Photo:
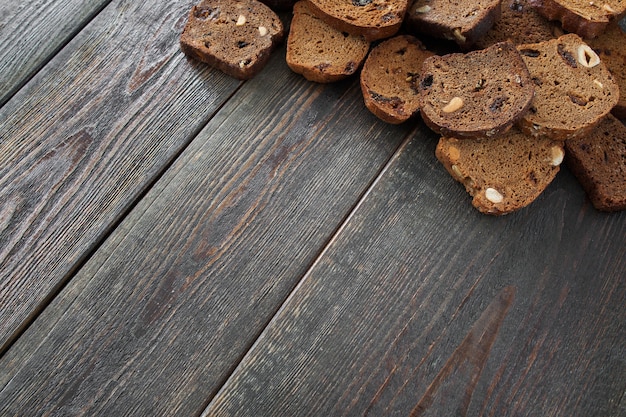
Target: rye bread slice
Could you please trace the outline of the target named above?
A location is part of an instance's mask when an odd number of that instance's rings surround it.
[[[189,17],[180,39],[181,48],[185,54],[218,69],[231,76],[240,79],[250,79],[264,67],[276,45],[282,41],[284,34],[283,25],[276,13],[266,5],[256,0],[202,0],[199,4],[192,7]]]
[[[549,19],[560,21],[563,29],[569,32],[577,34],[584,39],[593,38],[601,34],[606,28],[609,23],[614,20],[618,20],[626,11],[626,1],[622,0],[598,0],[594,1],[584,0],[530,0],[532,5],[543,15]]]
[[[533,44],[518,45],[518,48],[530,72],[535,88],[535,95],[530,109],[519,122],[519,126],[526,132],[534,136],[547,136],[556,140],[564,140],[587,134],[619,101],[619,88],[613,77],[599,58],[587,44],[576,34],[567,34],[555,39]]]
[[[613,115],[622,119],[626,119],[626,34],[616,21],[608,26],[606,31],[596,38],[587,40],[587,42],[598,55],[607,68],[613,76],[619,87],[620,95],[619,100],[612,110]]]
[[[408,0],[311,0],[312,10],[315,14],[330,25],[341,31],[358,36],[362,36],[369,41],[373,41],[390,37],[396,34],[402,25],[408,5]]]
[[[566,163],[568,167],[575,175],[583,187],[595,208],[602,211],[617,211],[626,209],[626,126],[612,115],[608,115],[600,123],[591,134],[580,138],[566,141]]]
[[[519,53],[510,41],[495,44],[485,49],[466,53],[456,53],[440,56],[435,56],[425,59],[419,85],[420,97],[420,113],[427,126],[444,136],[463,138],[495,136],[506,131],[521,117],[527,112],[533,97],[534,88],[527,69]]]
[[[478,0],[468,1],[446,0],[414,0],[407,12],[406,22],[409,29],[416,33],[426,34],[438,38],[452,40],[464,49],[469,49],[476,41],[484,36],[500,18],[501,11],[500,6],[500,0]]]
[[[453,178],[464,185],[467,192],[473,197],[472,205],[482,213],[494,215],[507,214],[527,206],[535,200],[555,178],[564,156],[563,143],[544,138],[537,139],[527,135],[514,128],[502,136],[491,138],[458,140],[453,138],[442,137],[436,148],[436,156]]]
[[[292,71],[302,75],[308,80],[321,83],[326,83],[338,81],[356,73],[365,60],[371,44],[361,36],[350,35],[329,25],[312,12],[311,3],[307,0],[303,0],[295,3],[287,44],[286,62]]]
[[[410,35],[400,35],[382,42],[371,50],[363,66],[360,76],[360,84],[366,107],[375,115],[384,121],[393,124],[399,124],[411,118],[419,113],[419,96],[417,86],[422,68],[423,60],[435,54],[430,51],[416,38]]]
[[[529,4],[529,0],[503,0],[501,4],[501,17],[487,33],[474,44],[478,48],[484,48],[499,42],[509,40],[516,44],[535,43],[555,38],[563,34],[561,28],[555,23],[550,21],[538,13],[536,9]]]

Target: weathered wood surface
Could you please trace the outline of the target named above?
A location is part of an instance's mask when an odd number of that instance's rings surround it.
[[[528,209],[500,218],[485,217],[470,208],[466,192],[441,169],[433,155],[436,141],[415,137],[400,152],[282,308],[205,412],[205,416],[261,415],[270,416],[625,416],[626,404],[626,214],[601,214],[591,207],[572,175],[564,169],[545,194]]]
[[[178,41],[191,1],[162,1],[156,2],[117,1],[112,3],[17,94],[0,111],[0,353],[72,273],[158,176],[241,83],[215,71],[208,71],[202,66],[189,64],[180,52]]]
[[[59,0],[29,1],[1,0],[0,5],[0,107],[30,78],[87,24],[110,0]]]
[[[594,210],[567,169],[530,208],[501,218],[487,217],[472,209],[465,191],[447,175],[434,158],[435,136],[421,124],[386,126],[365,110],[356,80],[325,86],[307,82],[287,69],[282,48],[258,77],[243,84],[185,59],[178,49],[178,36],[193,1],[140,3],[118,0],[111,2],[0,109],[0,415],[256,415],[343,415],[626,416],[626,213],[604,214]]]
[[[90,415],[198,415],[260,333],[408,133],[411,126],[390,127],[366,112],[357,80],[328,86],[317,86],[290,72],[284,61],[284,49],[278,52],[266,70],[239,90],[113,234],[59,296],[58,305],[47,310],[0,361],[7,375],[0,380],[0,415],[14,415],[21,410],[33,415],[49,409],[60,415],[83,413]]]

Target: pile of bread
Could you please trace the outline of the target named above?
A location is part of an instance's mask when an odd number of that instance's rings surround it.
[[[453,178],[463,184],[472,198],[472,204],[483,213],[498,215],[512,212],[532,203],[553,180],[564,160],[579,180],[594,206],[601,211],[626,210],[626,127],[620,119],[626,119],[626,36],[617,22],[626,14],[626,0],[480,0],[459,2],[452,0],[262,0],[204,0],[192,8],[180,42],[185,53],[240,79],[249,79],[262,69],[276,45],[287,37],[286,63],[295,72],[314,82],[328,83],[359,75],[365,106],[385,123],[402,123],[420,116],[428,127],[441,136],[435,152],[438,159]],[[276,12],[293,11],[288,31],[284,28]]]

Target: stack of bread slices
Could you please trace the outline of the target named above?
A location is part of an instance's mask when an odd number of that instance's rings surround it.
[[[553,180],[564,160],[581,183],[595,208],[605,211],[626,210],[626,84],[626,36],[618,22],[626,13],[625,0],[478,0],[471,2],[444,0],[263,0],[204,0],[192,10],[181,40],[182,50],[243,80],[257,74],[276,43],[287,37],[286,61],[292,70],[313,82],[328,83],[359,75],[365,106],[384,122],[398,124],[420,117],[428,127],[441,136],[435,154],[445,168],[472,195],[472,204],[483,213],[498,215],[516,211],[531,204]],[[287,10],[293,12],[289,29],[285,31],[272,13]],[[209,37],[217,31],[221,36],[216,43]],[[222,63],[235,55],[234,62]],[[215,58],[216,45],[221,57]]]

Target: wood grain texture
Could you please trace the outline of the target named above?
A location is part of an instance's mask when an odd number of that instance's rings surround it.
[[[53,57],[55,53],[74,37],[110,0],[63,0],[23,1],[4,0],[0,2],[0,107],[43,66]]]
[[[37,414],[50,410],[51,414],[182,416],[199,415],[296,284],[411,129],[411,125],[390,127],[366,111],[357,80],[325,86],[310,83],[287,69],[283,49],[275,55],[266,70],[242,86],[131,213],[50,306],[0,360],[5,376],[0,376],[0,415]]]
[[[404,146],[269,325],[203,414],[212,417],[240,415],[280,416],[619,416],[625,411],[626,369],[626,213],[608,215],[595,211],[571,174],[564,168],[543,195],[527,209],[499,218],[479,214],[470,204],[470,197],[439,165],[434,156],[436,138],[417,136]]]
[[[0,307],[0,353],[30,319],[128,209],[241,83],[235,80],[188,61],[180,51],[178,40],[190,6],[188,1],[170,1],[150,2],[117,1],[112,3],[7,104],[0,109]]]

